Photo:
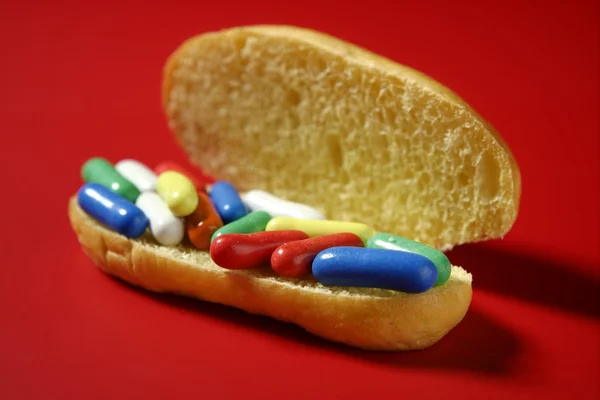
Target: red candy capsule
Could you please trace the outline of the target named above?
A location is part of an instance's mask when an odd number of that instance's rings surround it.
[[[197,189],[201,190],[205,190],[205,186],[206,182],[197,178],[194,174],[180,166],[179,164],[172,162],[168,161],[164,161],[157,165],[154,169],[155,173],[158,175],[166,171],[175,171],[183,175],[189,179]]]
[[[332,247],[345,246],[364,247],[362,239],[358,236],[352,233],[340,233],[315,237],[308,239],[286,243],[278,247],[273,253],[271,257],[271,265],[273,269],[278,275],[286,277],[299,277],[311,273],[311,268],[314,258],[322,251]]]
[[[288,242],[307,239],[308,235],[304,232],[293,230],[283,230],[279,231],[260,232],[249,234],[228,234],[222,235],[214,239],[210,247],[210,254],[213,261],[221,267],[229,269],[249,269],[269,265],[269,261],[274,250],[283,244]]]

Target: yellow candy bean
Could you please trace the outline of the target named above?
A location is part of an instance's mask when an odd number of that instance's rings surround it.
[[[193,213],[196,209],[199,201],[195,186],[186,176],[174,171],[166,171],[159,175],[156,184],[156,189],[158,193],[165,201],[167,205],[173,214],[179,217],[184,217]]]
[[[266,231],[297,230],[304,232],[310,237],[314,237],[340,233],[352,233],[360,237],[365,244],[375,232],[372,228],[365,224],[361,223],[329,220],[315,220],[301,219],[289,217],[275,217],[269,221],[266,227]]]

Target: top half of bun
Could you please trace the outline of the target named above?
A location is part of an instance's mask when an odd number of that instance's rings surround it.
[[[164,68],[163,105],[171,129],[193,163],[215,178],[232,181],[240,190],[263,189],[286,199],[308,204],[322,211],[329,219],[352,220],[369,224],[379,231],[395,233],[446,250],[458,244],[502,237],[510,230],[518,214],[521,186],[519,169],[508,147],[493,127],[452,91],[424,74],[327,35],[305,29],[283,26],[248,26],[207,33],[188,39],[172,54]]]

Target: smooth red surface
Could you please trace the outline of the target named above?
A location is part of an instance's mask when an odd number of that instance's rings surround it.
[[[244,398],[249,395],[280,399],[319,398],[486,398],[556,398],[597,399],[600,394],[599,255],[599,13],[597,1],[369,1],[345,2],[224,1],[155,2],[0,2],[0,100],[3,228],[0,243],[2,254],[0,282],[0,399],[87,399]],[[330,33],[428,73],[455,90],[496,126],[513,150],[523,174],[523,195],[518,222],[504,240],[461,247],[450,254],[451,260],[473,271],[475,293],[472,307],[463,322],[434,347],[420,353],[386,354],[359,351],[325,342],[289,325],[220,306],[137,290],[99,272],[81,250],[66,218],[67,199],[79,189],[79,166],[90,156],[138,158],[152,166],[168,158],[191,168],[169,134],[160,107],[161,68],[170,52],[192,34],[229,26],[256,23],[284,23],[301,25]]]

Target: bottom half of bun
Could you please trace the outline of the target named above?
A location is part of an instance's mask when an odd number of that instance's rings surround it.
[[[154,292],[171,293],[236,307],[250,313],[263,315],[295,324],[320,337],[354,347],[371,350],[399,351],[423,349],[435,344],[464,318],[472,298],[471,275],[460,267],[453,266],[449,281],[420,294],[409,294],[389,290],[323,286],[310,277],[294,279],[278,277],[269,267],[253,270],[227,270],[214,265],[208,253],[184,245],[164,247],[145,236],[133,241],[105,227],[84,212],[73,196],[69,203],[69,217],[73,228],[84,251],[100,269],[129,283]]]

